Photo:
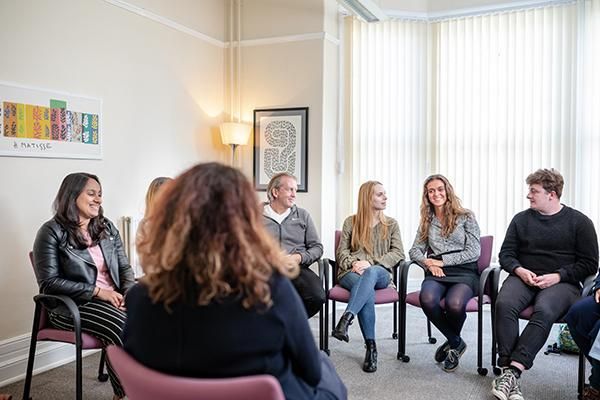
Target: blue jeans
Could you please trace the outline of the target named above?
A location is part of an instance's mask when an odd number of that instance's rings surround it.
[[[385,288],[389,285],[391,278],[389,271],[380,265],[374,265],[364,270],[362,276],[354,272],[349,272],[340,279],[339,284],[345,289],[350,291],[350,298],[347,306],[346,311],[358,316],[359,323],[364,340],[375,339],[375,290]]]

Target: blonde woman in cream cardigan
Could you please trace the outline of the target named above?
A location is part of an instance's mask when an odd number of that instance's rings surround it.
[[[404,259],[404,254],[399,227],[397,221],[384,215],[387,201],[386,193],[382,183],[375,181],[367,181],[360,186],[357,213],[347,218],[344,223],[340,242],[335,254],[338,264],[337,282],[351,293],[347,307],[333,333],[338,340],[349,342],[348,328],[357,316],[366,347],[366,354],[362,369],[366,372],[375,372],[377,368],[377,353],[375,339],[375,290],[385,288],[390,284],[392,267]]]

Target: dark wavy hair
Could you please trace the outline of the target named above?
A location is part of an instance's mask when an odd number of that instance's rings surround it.
[[[79,196],[83,191],[88,181],[93,178],[101,187],[99,179],[96,175],[82,172],[68,174],[63,180],[57,194],[53,204],[53,208],[55,213],[54,218],[68,233],[70,243],[76,247],[81,249],[89,246],[80,230],[79,211],[76,203]],[[98,216],[91,219],[88,226],[88,232],[91,237],[93,246],[106,236],[105,227],[105,219],[103,215],[103,209],[100,205]]]
[[[274,272],[290,277],[297,273],[298,265],[290,265],[276,242],[266,230],[257,196],[251,184],[239,170],[217,163],[198,164],[186,171],[160,190],[150,213],[146,218],[144,235],[138,238],[138,252],[145,274],[141,281],[148,287],[150,297],[154,303],[162,302],[168,311],[174,302],[202,305],[231,298],[240,299],[244,308],[266,309],[272,304],[269,280]]]

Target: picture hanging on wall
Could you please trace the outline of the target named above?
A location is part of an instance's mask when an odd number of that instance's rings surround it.
[[[93,159],[102,159],[102,133],[101,115],[102,103],[100,99],[91,98],[8,83],[0,82],[0,156]]]
[[[307,179],[308,117],[308,106],[299,108],[269,109],[260,109],[254,110],[254,183],[257,190],[266,190],[268,183],[273,176],[282,172],[290,173],[297,178],[298,192],[306,192],[308,187]]]

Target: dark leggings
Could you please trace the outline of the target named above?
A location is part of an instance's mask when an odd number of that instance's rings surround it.
[[[425,279],[422,284],[420,294],[420,302],[424,312],[428,318],[440,331],[446,337],[451,348],[455,348],[459,346],[461,339],[460,334],[466,318],[466,303],[473,297],[474,293],[469,285],[462,283],[444,283],[430,279]],[[443,309],[440,304],[441,300],[445,298],[445,305]]]

